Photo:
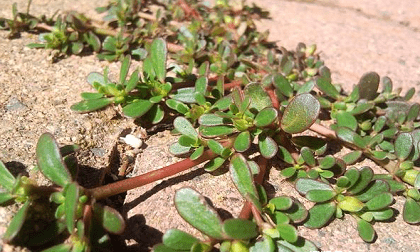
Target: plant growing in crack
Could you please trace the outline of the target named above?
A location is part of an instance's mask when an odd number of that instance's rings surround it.
[[[81,52],[87,43],[106,60],[122,60],[118,82],[109,81],[108,72],[88,74],[87,80],[97,93],[82,93],[83,100],[70,108],[86,114],[113,104],[122,106],[122,113],[129,117],[146,119],[155,124],[161,123],[165,117],[173,123],[173,132],[181,136],[170,148],[171,154],[189,156],[177,163],[131,178],[89,189],[77,183],[77,162],[71,154],[75,146],[59,147],[50,133],[40,137],[36,150],[38,169],[55,185],[39,187],[34,180],[21,176],[15,177],[0,162],[0,183],[4,189],[0,195],[0,203],[8,204],[14,201],[22,204],[3,237],[6,242],[21,244],[37,249],[52,246],[45,251],[86,251],[103,249],[110,242],[108,233],[121,234],[125,225],[122,216],[114,209],[99,203],[103,199],[182,172],[203,163],[206,172],[213,172],[228,163],[230,177],[246,202],[237,218],[223,220],[198,191],[185,187],[176,192],[174,202],[180,215],[205,236],[202,240],[174,228],[164,234],[162,243],[155,246],[155,251],[264,251],[317,251],[313,242],[299,236],[296,227],[320,228],[347,213],[356,219],[358,235],[366,242],[375,242],[374,222],[390,220],[397,214],[391,207],[395,195],[402,195],[406,199],[402,213],[404,220],[411,224],[420,223],[419,126],[420,105],[409,101],[415,93],[413,88],[401,97],[401,90],[394,90],[390,78],[382,78],[383,89],[379,92],[380,76],[374,72],[365,73],[350,93],[332,81],[331,74],[316,52],[316,47],[299,44],[293,53],[266,41],[267,34],[256,31],[252,18],[262,10],[243,5],[240,12],[230,8],[226,1],[219,1],[213,9],[193,0],[189,6],[184,0],[167,3],[164,13],[156,12],[156,17],[144,14],[140,2],[118,0],[101,9],[108,12],[109,28],[97,27],[75,12],[63,19],[57,16],[54,27],[42,26],[50,30],[42,47],[60,48],[63,53]],[[316,205],[307,210],[299,200],[286,195],[269,199],[262,184],[270,164],[281,159],[281,176],[293,184],[298,192]],[[18,15],[14,8],[14,21],[4,20],[11,32],[42,27],[38,23],[34,26],[16,25],[29,17]],[[351,167],[362,158],[372,159],[388,173],[376,175],[370,167]],[[143,59],[142,73],[137,69],[129,75],[131,57]],[[29,228],[41,220],[48,220],[36,235],[28,236]],[[332,143],[352,150],[341,157],[330,149]],[[329,128],[322,125],[326,117],[330,122]],[[307,129],[316,132],[316,136],[307,134]],[[118,30],[111,28],[116,21]],[[177,62],[167,64],[169,58]]]

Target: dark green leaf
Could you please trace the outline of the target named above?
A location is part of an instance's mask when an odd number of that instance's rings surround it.
[[[41,252],[68,252],[72,251],[72,247],[71,244],[59,244],[44,250]]]
[[[50,224],[44,229],[36,233],[30,237],[26,244],[26,245],[31,246],[38,246],[46,243],[52,240],[62,233],[66,228],[65,224],[59,221],[54,221]]]
[[[359,193],[363,190],[368,186],[372,179],[374,174],[372,169],[369,167],[365,166],[360,169],[360,176],[356,183],[348,189],[348,192],[354,195]],[[351,182],[352,182],[352,179],[350,179],[347,173],[347,171],[345,175],[347,177],[348,177]]]
[[[390,190],[390,186],[389,185],[386,181],[382,180],[374,180],[374,182],[372,183],[366,188],[358,195],[355,197],[357,198],[363,202],[366,202],[372,199],[378,195],[382,193],[387,192]]]
[[[153,41],[151,47],[150,55],[154,71],[155,71],[156,76],[161,83],[164,83],[166,76],[166,70],[167,50],[166,43],[163,39],[159,38]]]
[[[403,217],[404,221],[411,224],[415,224],[420,223],[420,204],[413,199],[408,197],[404,205],[403,212]]]
[[[120,84],[124,84],[125,81],[128,73],[131,59],[131,57],[130,55],[126,55],[123,60],[121,66],[120,72],[119,81]]]
[[[366,242],[371,242],[374,240],[375,236],[375,231],[370,223],[362,219],[358,219],[357,222],[357,229],[360,237]]]
[[[276,142],[270,137],[265,135],[266,134],[260,134],[258,137],[258,142],[261,155],[266,158],[269,159],[273,158],[277,153],[278,151],[278,146]]]
[[[357,129],[358,125],[358,123],[356,119],[353,115],[348,112],[343,111],[339,111],[336,115],[337,126],[342,127],[346,127],[354,131]]]
[[[365,204],[368,209],[372,211],[375,211],[383,209],[387,207],[393,202],[393,198],[392,194],[391,194],[387,192],[377,195],[368,201]]]
[[[305,196],[308,200],[319,203],[323,202],[328,201],[336,196],[336,194],[334,191],[330,190],[324,190],[314,189],[316,190],[311,190],[307,192]]]
[[[271,107],[273,106],[270,98],[268,95],[259,83],[250,83],[245,87],[244,92],[245,96],[249,98],[251,102],[250,108],[254,108],[259,111],[267,107]]]
[[[199,124],[205,126],[215,126],[222,125],[228,123],[232,123],[232,121],[228,118],[221,117],[215,114],[203,114],[198,120]]]
[[[226,158],[220,157],[216,157],[208,162],[204,165],[204,169],[208,172],[210,172],[214,171],[222,166],[226,160]]]
[[[320,105],[317,99],[315,99],[312,95],[308,94],[300,94],[302,95],[295,96],[295,98],[290,101],[284,112],[281,122],[281,126],[284,131],[291,134],[303,132],[307,129],[314,123],[318,116],[320,109]]]
[[[253,182],[253,177],[245,157],[238,153],[231,158],[229,167],[231,178],[238,190],[244,197],[248,194],[252,195],[256,198],[258,198],[258,194],[256,190],[255,186]]]
[[[164,117],[164,111],[160,104],[155,104],[157,105],[152,106],[150,110],[145,114],[145,119],[146,117],[148,121],[152,122],[152,124],[156,124],[160,122]]]
[[[305,162],[307,164],[312,167],[314,167],[316,165],[316,161],[313,152],[307,147],[302,147],[301,150],[301,156]]]
[[[0,162],[0,183],[6,190],[10,192],[13,190],[16,180],[15,178],[1,161]]]
[[[327,222],[329,221],[336,211],[336,204],[333,202],[328,202],[324,203],[319,203],[313,206],[309,211],[309,216],[308,220],[304,223],[304,226],[310,228],[314,229],[316,228],[320,228],[326,225]]]
[[[272,238],[270,236],[266,235],[264,235],[262,240],[258,240],[251,248],[250,246],[249,252],[263,252],[261,251],[268,252],[275,252],[276,247],[274,242]]]
[[[359,115],[364,113],[368,111],[374,107],[376,105],[372,102],[361,102],[357,104],[355,108],[354,108],[349,112],[353,115]]]
[[[277,110],[271,107],[266,107],[268,108],[265,108],[258,113],[254,120],[255,126],[260,127],[264,127],[268,126],[274,122],[278,115],[278,114]]]
[[[56,184],[63,187],[72,181],[71,175],[62,160],[58,145],[55,140],[53,136],[49,133],[44,133],[39,139],[37,144],[36,151],[37,163],[39,168],[43,175]]]
[[[130,78],[127,83],[125,89],[126,92],[128,93],[134,89],[137,85],[139,81],[139,74],[137,69],[131,74]]]
[[[16,197],[10,194],[11,193],[4,192],[0,192],[0,205],[1,205],[8,202],[13,199]]]
[[[292,138],[292,142],[298,146],[302,147],[305,146],[309,147],[310,149],[314,150],[316,155],[321,155],[326,151],[327,147],[327,142],[323,139],[318,137],[310,136],[295,136]]]
[[[108,206],[103,206],[99,204],[94,204],[93,210],[94,216],[102,225],[105,230],[111,233],[116,234],[122,234],[125,228],[125,223],[124,219],[118,211]]]
[[[199,230],[203,233],[209,236],[219,240],[224,239],[224,234],[222,228],[222,222],[219,216],[215,210],[207,203],[204,197],[194,190],[190,188],[185,187],[177,191],[175,197],[175,205],[178,211],[182,218],[183,218],[194,227]]]
[[[168,247],[172,249],[179,250],[189,250],[195,242],[198,242],[199,240],[193,236],[180,230],[176,229],[171,229],[167,231],[166,231],[162,238],[163,243]]]
[[[414,89],[413,87],[409,89],[403,98],[405,101],[409,101],[413,96],[415,93],[415,87]]]
[[[76,211],[79,197],[79,187],[76,182],[72,182],[74,183],[69,184],[66,190],[65,201],[64,203],[65,207],[65,215],[66,225],[68,230],[70,234],[73,233],[75,226]]]
[[[242,219],[229,219],[224,222],[223,226],[223,230],[225,234],[229,236],[232,239],[245,240],[254,238],[259,235],[258,228],[258,226],[253,222],[248,220]]]
[[[363,138],[355,132],[345,127],[338,127],[336,131],[337,137],[343,141],[354,144],[360,148],[365,148],[367,144]]]
[[[272,198],[269,202],[269,203],[274,205],[276,209],[277,210],[281,211],[290,209],[292,206],[294,202],[293,202],[292,198],[285,196],[278,196],[280,197]]]
[[[320,160],[319,164],[320,168],[324,169],[328,169],[333,167],[336,163],[336,159],[333,156],[329,155],[327,156],[326,156]]]
[[[5,242],[8,243],[16,236],[22,227],[25,221],[26,216],[28,212],[31,203],[30,201],[26,201],[22,207],[18,211],[10,222],[7,229],[2,237]]]
[[[224,149],[223,145],[217,141],[216,141],[212,139],[211,139],[207,141],[208,147],[216,154],[217,154],[221,156]]]
[[[278,252],[290,252],[288,251],[297,252],[320,251],[319,250],[315,245],[314,243],[299,236],[297,242],[293,243],[290,243],[284,240],[277,240]]]
[[[293,226],[289,224],[278,224],[277,226],[276,224],[276,229],[279,231],[281,238],[290,243],[292,243],[296,242],[298,238],[298,234],[296,228]]]
[[[308,216],[308,211],[303,205],[303,204],[296,200],[293,203],[292,207],[288,209],[288,210],[284,212],[290,219],[294,223],[300,223],[304,221]]]
[[[318,77],[316,81],[318,89],[320,90],[328,96],[332,98],[336,99],[340,96],[338,91],[337,90],[331,83],[331,78],[329,77]]]
[[[316,83],[315,81],[311,79],[301,86],[297,92],[297,96],[299,94],[307,93],[311,93],[309,92],[312,91]]]
[[[295,186],[296,186],[296,188],[300,193],[305,195],[308,192],[312,190],[328,190],[332,191],[332,188],[327,184],[316,180],[303,178],[299,178],[301,179],[298,179]]]
[[[379,75],[375,72],[368,72],[363,75],[359,81],[358,85],[360,92],[360,99],[362,99],[373,100],[377,95],[378,86],[379,86],[380,79]]]
[[[249,131],[243,131],[245,132],[241,132],[236,138],[234,142],[234,147],[237,152],[243,152],[249,149],[251,142],[251,137]]]
[[[280,159],[281,159],[287,163],[290,164],[294,164],[295,162],[289,151],[284,147],[280,145],[279,146],[279,151],[278,151]]]
[[[224,135],[228,135],[234,133],[236,129],[232,126],[228,126],[223,125],[219,126],[200,126],[199,129],[201,135],[205,137],[210,137],[208,138],[215,137]]]
[[[148,112],[153,105],[149,100],[138,100],[123,107],[123,112],[126,116],[134,118],[143,116],[146,112]]]
[[[399,160],[405,160],[409,155],[413,147],[413,139],[410,133],[400,133],[395,141],[395,145],[394,143],[395,148],[395,152]]]
[[[387,220],[394,216],[394,211],[392,209],[388,208],[380,211],[371,211],[372,214],[375,220],[380,221]]]
[[[85,100],[75,104],[70,107],[73,111],[81,112],[82,113],[94,111],[101,109],[107,106],[113,102],[113,100],[109,98],[101,98],[99,99]]]
[[[229,108],[229,107],[232,103],[232,100],[230,96],[224,96],[214,103],[212,107],[210,108],[215,109],[216,109],[220,111],[223,111]]]
[[[293,89],[288,80],[281,74],[275,74],[273,77],[273,83],[276,89],[281,92],[281,93],[287,97],[291,97],[293,94]]]

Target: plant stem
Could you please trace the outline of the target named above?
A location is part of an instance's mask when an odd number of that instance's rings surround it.
[[[100,199],[108,197],[145,185],[153,182],[159,180],[172,176],[178,173],[189,169],[201,163],[216,157],[217,155],[210,150],[206,150],[201,157],[195,160],[191,160],[189,157],[181,161],[165,167],[134,177],[88,190],[88,194],[97,199]]]

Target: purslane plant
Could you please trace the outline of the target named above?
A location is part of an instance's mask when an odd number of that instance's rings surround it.
[[[88,190],[74,181],[77,175],[77,162],[70,153],[77,149],[74,145],[60,148],[51,135],[47,133],[41,136],[36,149],[38,169],[55,185],[37,187],[36,182],[24,177],[14,177],[0,162],[0,183],[5,190],[0,193],[0,203],[7,204],[15,201],[23,204],[11,222],[4,237],[5,241],[25,245],[31,248],[45,248],[54,237],[68,237],[67,242],[57,243],[47,251],[89,251],[106,247],[110,233],[118,234],[124,231],[124,220],[117,211],[98,202],[103,199],[179,173],[205,162],[203,169],[211,173],[226,164],[233,182],[246,202],[238,218],[223,220],[196,189],[182,188],[175,193],[175,206],[182,217],[205,236],[203,240],[176,229],[168,230],[163,237],[163,243],[155,246],[154,251],[210,251],[216,247],[221,251],[317,251],[313,243],[298,235],[296,225],[303,225],[309,228],[321,228],[333,219],[348,214],[356,219],[358,235],[366,242],[375,242],[374,222],[390,220],[397,213],[390,207],[396,194],[406,198],[402,214],[405,221],[411,224],[420,223],[419,129],[420,105],[409,101],[415,93],[412,88],[402,97],[399,90],[393,90],[391,79],[382,77],[382,91],[378,91],[380,76],[374,72],[366,73],[349,94],[332,82],[331,74],[316,52],[316,47],[299,44],[294,52],[279,48],[266,41],[267,33],[259,33],[251,20],[258,14],[265,15],[256,7],[242,6],[241,11],[233,10],[226,1],[218,1],[213,9],[193,0],[188,4],[183,0],[167,3],[164,13],[157,12],[155,17],[142,13],[143,3],[135,0],[125,1],[116,0],[99,11],[107,11],[110,27],[116,23],[119,30],[103,30],[91,25],[82,15],[73,13],[65,19],[58,17],[42,48],[51,46],[68,54],[70,49],[84,50],[86,42],[106,60],[122,60],[119,79],[116,83],[108,79],[108,71],[88,74],[87,80],[98,93],[82,93],[83,100],[71,107],[77,112],[90,112],[114,104],[121,105],[124,115],[158,124],[166,116],[173,121],[174,132],[181,136],[170,148],[171,153],[190,157],[182,161],[145,174]],[[282,160],[281,176],[295,185],[297,192],[316,205],[307,210],[298,200],[285,195],[269,199],[262,185],[270,160]],[[370,167],[351,167],[363,157],[369,158],[385,169],[389,174],[375,174]],[[8,28],[16,34],[20,25],[29,16],[14,14],[14,21],[7,20]],[[49,220],[36,236],[27,236],[28,226],[43,220]],[[348,147],[352,151],[342,157],[328,151],[333,143]],[[132,57],[143,59],[142,72],[138,68],[128,75]],[[325,117],[333,123],[328,128],[321,125]],[[46,208],[44,219],[33,213]],[[316,132],[317,136],[306,134],[307,129]],[[175,63],[167,64],[167,59],[175,59]]]

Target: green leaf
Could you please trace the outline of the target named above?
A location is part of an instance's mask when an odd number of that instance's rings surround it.
[[[102,225],[105,230],[111,233],[116,234],[122,234],[125,228],[125,223],[124,219],[118,211],[108,206],[103,206],[99,204],[95,203],[93,209],[94,218]]]
[[[276,229],[279,231],[281,238],[285,240],[290,243],[292,243],[296,242],[298,238],[298,234],[296,228],[293,226],[289,224],[278,224],[277,226],[276,224]]]
[[[371,211],[372,214],[375,220],[380,221],[382,221],[390,219],[394,215],[394,211],[390,208],[385,209],[380,211]]]
[[[100,93],[94,93],[85,92],[81,93],[81,95],[82,99],[87,100],[94,100],[98,99],[103,98],[104,94]]]
[[[68,252],[72,251],[72,247],[71,244],[59,244],[44,250],[41,252]]]
[[[309,216],[308,220],[304,223],[304,226],[312,229],[319,228],[320,228],[326,225],[328,221],[329,221],[336,211],[336,204],[333,202],[327,202],[325,203],[319,203],[313,206],[309,211]]]
[[[278,115],[278,113],[276,109],[271,107],[267,107],[260,111],[255,118],[254,121],[255,126],[260,127],[265,127],[271,125],[276,119]]]
[[[208,138],[220,136],[224,135],[228,135],[234,133],[236,129],[232,126],[221,125],[219,126],[200,126],[199,129],[201,135]]]
[[[415,224],[420,223],[420,204],[413,199],[408,197],[407,199],[406,197],[406,202],[404,203],[403,212],[403,217],[404,221],[411,224]]]
[[[184,187],[177,191],[175,195],[175,205],[178,212],[186,221],[194,227],[199,230],[203,233],[213,238],[221,240],[225,238],[222,228],[223,224],[219,216],[215,210],[207,203],[204,197],[194,190],[188,187]]]
[[[393,201],[393,197],[391,193],[386,192],[378,195],[366,202],[366,206],[369,210],[374,211],[380,210],[385,208],[389,206]]]
[[[181,102],[174,99],[169,99],[165,101],[166,105],[170,108],[173,109],[182,114],[186,114],[189,110],[189,107],[185,104]]]
[[[8,227],[3,236],[3,239],[5,243],[9,243],[18,233],[22,227],[25,221],[26,216],[28,212],[31,202],[27,200],[24,204],[15,215],[8,225]]]
[[[404,160],[409,156],[411,151],[413,147],[413,139],[410,133],[400,133],[395,141],[395,145],[394,143],[395,148],[395,152],[399,160]]]
[[[177,142],[173,144],[172,144],[169,149],[170,153],[174,155],[181,155],[185,154],[189,152],[191,148],[190,146],[183,146]]]
[[[279,211],[275,211],[274,214],[271,215],[272,219],[273,220],[275,224],[288,224],[290,221],[289,217],[284,213]]]
[[[295,162],[292,156],[288,150],[284,147],[280,145],[279,146],[279,151],[278,151],[280,159],[281,159],[287,163],[290,164],[294,164]]]
[[[259,83],[250,83],[245,87],[244,91],[245,97],[249,97],[250,101],[251,101],[250,108],[254,108],[259,111],[267,107],[271,107],[273,106],[270,98],[266,92],[263,88]]]
[[[220,157],[216,157],[205,164],[203,168],[206,170],[204,171],[210,172],[214,171],[222,166],[226,160],[226,158]]]
[[[215,109],[221,111],[227,110],[232,103],[232,100],[230,96],[224,96],[218,100],[212,105],[211,109]]]
[[[15,178],[1,161],[0,162],[0,183],[7,191],[11,192],[13,189],[16,182],[16,180]]]
[[[121,66],[120,71],[119,82],[120,84],[124,84],[125,81],[129,70],[130,65],[131,57],[130,55],[126,55],[123,60]]]
[[[357,224],[357,229],[360,237],[366,242],[371,242],[374,240],[375,236],[375,231],[370,223],[362,219],[358,219]]]
[[[374,174],[372,169],[369,167],[365,166],[360,169],[360,176],[356,183],[348,189],[348,192],[354,195],[359,193],[363,190],[368,186],[372,179]],[[345,176],[347,176],[348,177],[346,172]],[[352,181],[350,178],[348,179],[351,181]]]
[[[344,176],[347,177],[350,183],[348,186],[349,187],[353,187],[351,186],[355,185],[358,180],[360,176],[360,172],[356,167],[355,169],[354,167],[349,169],[345,172]]]
[[[345,127],[340,127],[336,129],[336,131],[337,137],[341,140],[355,145],[360,148],[364,148],[368,145],[367,144],[363,138],[355,132]]]
[[[174,94],[170,95],[170,97],[176,100],[186,103],[194,103],[196,102],[195,97],[195,88],[191,87],[187,87],[189,88],[180,88],[176,90]]]
[[[273,158],[277,153],[278,151],[278,146],[276,142],[270,137],[262,133],[258,137],[258,142],[261,155],[266,158],[269,159]]]
[[[346,127],[354,131],[357,129],[358,125],[358,123],[356,119],[353,115],[348,112],[343,111],[339,111],[336,115],[337,126],[342,127]]]
[[[81,53],[84,47],[83,43],[81,42],[73,42],[69,45],[71,45],[71,51],[73,54],[77,54],[76,55]]]
[[[269,252],[274,252],[276,251],[276,247],[274,242],[272,238],[270,236],[266,235],[264,235],[262,240],[258,240],[251,248],[250,246],[249,252],[262,252],[260,251]]]
[[[195,150],[190,156],[190,158],[191,160],[195,160],[200,157],[201,157],[204,152],[204,146],[201,146]]]
[[[156,244],[158,245],[153,246],[153,251],[156,252],[177,252],[177,250],[170,248],[166,246],[162,243],[160,244]]]
[[[238,153],[231,158],[229,167],[230,173],[232,180],[240,193],[245,197],[248,193],[258,199],[258,195],[253,181],[253,177],[247,162],[244,156]]]
[[[153,124],[157,124],[157,123],[161,122],[164,117],[164,111],[160,104],[155,104],[157,105],[152,106],[150,110],[145,114],[145,118]]]
[[[382,180],[374,180],[374,182],[372,183],[366,188],[358,195],[355,197],[357,198],[363,202],[366,202],[372,199],[378,195],[382,193],[387,192],[390,190],[390,186],[389,185],[386,181]]]
[[[330,190],[324,190],[314,189],[316,190],[311,190],[307,192],[305,196],[308,200],[319,203],[323,202],[328,201],[336,196],[336,194],[334,191]]]
[[[292,198],[285,196],[278,196],[280,197],[272,198],[269,202],[269,203],[274,205],[276,209],[277,210],[281,211],[290,209],[292,206],[294,202],[293,202]]]
[[[295,175],[296,171],[296,168],[294,167],[288,167],[286,168],[281,171],[281,175],[285,177],[285,178],[289,178]]]
[[[319,77],[318,79],[317,77],[316,83],[319,90],[320,90],[328,96],[334,99],[338,99],[340,95],[336,88],[331,84],[331,78],[329,77]]]
[[[212,139],[211,139],[207,141],[208,147],[215,153],[221,156],[222,156],[222,153],[224,150],[225,149],[222,144],[217,141],[216,141]]]
[[[319,251],[319,250],[315,245],[314,243],[299,236],[297,242],[293,243],[290,243],[284,240],[277,240],[278,251],[281,252],[287,252],[291,251],[296,252]]]
[[[203,114],[198,120],[199,124],[205,126],[216,126],[225,124],[229,123],[233,123],[232,122],[229,118],[225,118],[217,115],[215,114]]]
[[[288,80],[281,74],[275,74],[273,77],[273,81],[274,87],[284,95],[287,97],[291,97],[293,94],[293,89]]]
[[[105,76],[100,73],[96,72],[92,72],[90,73],[89,73],[86,80],[87,80],[87,82],[93,86],[95,82],[103,86],[106,86],[104,85],[108,84],[105,80]]]
[[[159,38],[157,39],[156,39],[152,42],[150,56],[154,71],[156,75],[156,76],[161,83],[165,83],[166,74],[166,70],[167,50],[166,43],[163,39]]]
[[[177,131],[183,135],[187,136],[193,139],[198,139],[198,134],[197,132],[189,121],[184,117],[176,117],[174,121],[174,126]]]
[[[332,188],[327,184],[316,180],[303,178],[299,178],[301,179],[298,179],[295,186],[296,186],[296,188],[300,193],[305,195],[306,194],[310,191],[313,190],[328,190],[332,191]]]
[[[78,103],[74,104],[70,107],[72,109],[71,110],[83,113],[94,111],[101,109],[107,106],[113,102],[113,100],[109,98],[101,98],[99,99],[85,100]]]
[[[345,196],[340,202],[339,200],[338,207],[341,209],[345,211],[352,212],[357,212],[363,209],[364,205],[364,203],[359,200],[355,197],[351,196]]]
[[[316,98],[309,94],[300,94],[302,95],[295,96],[289,103],[284,112],[283,116],[281,120],[281,128],[286,132],[291,134],[303,132],[307,129],[314,123],[318,116],[320,109],[320,104]]]
[[[39,139],[36,148],[36,152],[37,164],[40,170],[44,176],[56,184],[63,187],[72,181],[71,175],[62,160],[58,145],[55,140],[52,134],[48,133],[44,133]]]
[[[302,147],[301,150],[301,156],[305,162],[307,164],[312,167],[314,167],[316,165],[316,161],[313,152],[307,147]]]
[[[139,72],[137,68],[131,75],[130,78],[127,83],[125,89],[126,92],[128,93],[134,89],[135,89],[139,81]]]
[[[318,137],[310,136],[296,136],[292,137],[292,142],[296,145],[300,147],[304,146],[308,147],[314,151],[316,155],[321,155],[326,151],[327,147],[327,142],[323,139]]]
[[[243,131],[237,136],[234,142],[234,149],[238,152],[243,152],[249,149],[249,148],[251,144],[251,137],[249,131]]]
[[[372,100],[377,96],[377,92],[380,80],[380,79],[379,75],[375,72],[368,72],[363,75],[360,80],[357,86],[359,87],[360,99],[363,99]]]
[[[258,230],[258,226],[253,222],[248,220],[242,219],[238,219],[234,218],[236,219],[230,219],[226,220],[223,224],[223,229],[224,233],[232,239],[245,240],[251,239],[257,237],[259,234]]]
[[[329,155],[327,156],[326,156],[320,160],[319,164],[320,168],[325,169],[329,169],[333,167],[336,163],[336,159],[333,156]]]
[[[290,219],[292,222],[297,224],[302,222],[305,221],[308,216],[308,211],[304,206],[303,204],[296,200],[293,203],[292,207],[288,209],[288,210],[284,212]]]
[[[163,244],[168,247],[172,249],[179,250],[188,250],[191,248],[194,243],[199,242],[199,240],[193,236],[180,230],[176,229],[169,229],[171,230],[166,231],[162,238]]]
[[[359,102],[356,106],[356,107],[351,110],[350,113],[353,115],[359,115],[364,113],[368,111],[373,108],[374,108],[375,104],[371,102]]]
[[[124,106],[122,110],[124,114],[125,115],[129,117],[135,118],[143,116],[144,114],[150,110],[153,105],[149,100],[138,100],[136,101],[125,106]]]
[[[8,202],[13,199],[16,197],[11,194],[6,192],[0,192],[0,205],[1,205]]]
[[[69,184],[66,190],[65,199],[64,206],[65,204],[65,215],[66,225],[68,230],[70,234],[72,234],[75,227],[75,224],[76,212],[79,196],[79,187],[76,182],[72,182],[74,183]]]

